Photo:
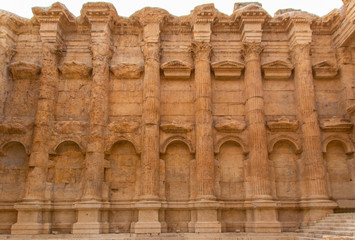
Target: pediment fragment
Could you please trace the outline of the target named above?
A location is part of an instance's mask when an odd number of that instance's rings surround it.
[[[108,125],[108,130],[115,133],[128,133],[136,131],[139,128],[140,124],[140,123],[136,121],[132,121],[131,119],[120,119],[120,120],[112,122]]]
[[[245,121],[239,120],[226,119],[222,119],[216,121],[214,126],[217,131],[222,132],[228,132],[239,133],[243,131],[246,127],[246,125]]]
[[[193,124],[191,123],[184,122],[178,121],[174,121],[172,122],[164,122],[160,124],[160,127],[162,131],[169,133],[184,133],[192,131],[193,127]]]
[[[320,120],[320,125],[321,129],[325,131],[338,132],[344,132],[348,131],[353,127],[353,123],[350,122],[350,120],[341,118],[334,117],[332,118],[324,119]]]
[[[275,120],[271,120],[267,121],[267,126],[271,132],[295,132],[298,128],[298,121],[296,120],[289,119],[285,117],[281,117],[281,118]]]
[[[41,71],[41,67],[38,64],[20,61],[18,62],[11,63],[9,68],[14,80],[31,80],[38,79]]]
[[[291,76],[293,68],[292,64],[284,61],[278,60],[275,61],[269,62],[262,65],[262,70],[264,75],[264,79],[287,80]]]
[[[336,65],[332,64],[331,64],[327,61],[323,61],[313,65],[313,70],[314,78],[317,79],[329,79],[333,78],[337,75],[338,71],[338,67]]]
[[[117,63],[119,64],[112,65],[110,68],[111,72],[113,73],[116,78],[127,79],[135,79],[140,78],[142,73],[144,70],[144,69],[143,65],[136,64],[130,63]]]
[[[180,60],[172,60],[161,65],[161,68],[163,71],[165,78],[170,79],[180,79],[182,80],[187,79],[185,80],[189,79],[193,68],[191,66],[184,62]]]
[[[90,77],[92,72],[92,67],[85,63],[74,61],[69,61],[62,64],[62,65],[58,67],[60,71],[64,78],[71,79],[86,79]]]
[[[214,72],[215,78],[215,79],[220,80],[231,80],[240,78],[241,75],[244,68],[244,64],[235,61],[229,60],[223,60],[225,61],[220,61],[212,63],[211,66]]]

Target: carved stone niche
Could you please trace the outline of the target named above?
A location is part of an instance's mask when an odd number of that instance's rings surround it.
[[[190,79],[190,76],[193,69],[191,66],[184,62],[180,60],[172,60],[161,65],[161,68],[163,72],[166,79],[186,80]]]
[[[338,67],[326,61],[323,61],[313,65],[313,74],[315,79],[331,79],[335,77],[337,75],[338,71]]]
[[[130,63],[119,63],[117,64],[111,65],[110,68],[111,72],[113,73],[116,78],[125,79],[136,79],[140,78],[142,73],[144,70],[144,69],[143,65],[136,64]]]
[[[131,119],[119,119],[121,120],[114,121],[110,123],[109,122],[108,129],[109,131],[115,133],[129,133],[134,132],[139,128],[140,124],[140,123],[136,121],[132,121]]]
[[[246,125],[245,121],[239,120],[225,119],[216,120],[214,126],[217,131],[222,132],[226,132],[239,133],[243,131],[246,127]]]
[[[264,79],[269,80],[267,79],[280,80],[287,80],[291,76],[293,68],[292,64],[284,61],[278,60],[270,62],[269,62],[262,65],[262,70],[264,75]]]
[[[86,79],[90,77],[92,72],[92,67],[88,65],[85,63],[83,63],[75,61],[69,61],[64,63],[60,66],[58,68],[64,78],[69,79]]]
[[[18,62],[14,62],[10,64],[9,68],[14,80],[34,80],[39,78],[39,75],[41,71],[41,68],[38,64],[20,61]]]
[[[353,123],[349,122],[351,121],[347,119],[337,118],[339,117],[332,117],[334,118],[322,119],[320,121],[320,128],[325,131],[334,132],[345,132],[351,130],[352,126],[353,128]]]
[[[193,127],[193,125],[192,123],[182,122],[179,120],[175,120],[172,122],[162,122],[160,125],[161,130],[167,133],[186,133],[192,131]]]
[[[244,64],[242,63],[230,60],[222,60],[224,61],[220,61],[212,63],[211,66],[214,72],[215,78],[217,80],[230,80],[239,79],[241,76],[242,72],[244,68]]]
[[[281,118],[274,120],[270,120],[267,122],[267,126],[271,132],[295,132],[298,128],[298,121],[296,120],[292,120],[285,117],[281,117]]]

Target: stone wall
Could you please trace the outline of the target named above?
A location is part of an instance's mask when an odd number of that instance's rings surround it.
[[[113,6],[107,3],[88,3],[83,6],[80,16],[76,18],[59,2],[48,8],[33,8],[34,17],[29,20],[0,10],[0,200],[0,233],[23,234],[62,233],[97,233],[226,232],[270,232],[293,231],[334,211],[355,211],[354,117],[355,111],[354,91],[355,35],[355,1],[344,1],[344,7],[321,17],[297,10],[279,10],[273,18],[257,3],[236,3],[231,16],[218,12],[212,4],[197,6],[188,16],[176,17],[161,9],[145,8],[126,18],[118,16]]]

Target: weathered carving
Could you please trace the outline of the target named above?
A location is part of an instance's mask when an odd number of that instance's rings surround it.
[[[214,72],[215,78],[215,79],[220,80],[228,80],[237,79],[241,77],[242,72],[244,68],[244,64],[235,61],[227,60],[222,60],[224,61],[215,62],[211,64],[211,66]]]
[[[110,68],[111,72],[113,73],[116,78],[125,79],[135,79],[140,78],[143,71],[144,71],[144,67],[141,65],[130,63],[117,63],[119,64],[111,65]]]
[[[108,130],[115,133],[120,133],[133,132],[137,130],[139,128],[140,124],[139,122],[133,121],[129,119],[120,119],[122,120],[115,121],[108,124]]]
[[[191,123],[182,122],[178,120],[174,120],[174,121],[170,123],[166,122],[162,122],[160,125],[161,130],[168,133],[183,133],[190,132],[193,128],[193,124]]]
[[[232,132],[239,133],[243,131],[246,127],[246,125],[245,121],[229,119],[220,119],[222,120],[215,121],[214,128],[215,126],[215,129],[221,132]]]
[[[323,61],[313,65],[313,71],[315,80],[316,79],[331,79],[335,77],[337,75],[338,71],[338,67],[334,65],[333,65],[326,61]]]
[[[7,134],[25,134],[31,131],[32,127],[33,127],[33,123],[29,121],[26,121],[18,119],[10,119],[12,120],[7,120],[0,123],[0,133]]]
[[[353,123],[352,123],[347,119],[340,118],[336,117],[332,117],[334,118],[322,119],[320,121],[320,125],[321,129],[325,131],[336,132],[342,132],[351,130],[352,126],[353,128]]]
[[[193,68],[191,66],[184,62],[180,60],[172,60],[161,65],[161,69],[163,70],[164,75],[166,79],[179,79],[183,80],[188,79],[190,78],[191,72]]]
[[[264,79],[273,79],[280,80],[289,79],[290,75],[291,77],[293,67],[292,64],[284,61],[276,60],[278,61],[274,61],[266,63],[262,65],[262,69],[264,74]]]
[[[195,60],[196,61],[201,60],[205,60],[210,58],[211,50],[212,52],[212,47],[210,43],[204,42],[192,42],[192,53]]]
[[[273,132],[293,132],[297,130],[298,128],[298,121],[296,120],[292,120],[285,117],[281,117],[281,118],[274,120],[269,120],[267,123],[268,128]]]
[[[9,68],[12,74],[14,80],[20,80],[24,79],[31,80],[38,79],[41,71],[41,67],[37,64],[25,62],[20,61],[22,62],[17,62],[11,63]]]
[[[244,42],[243,45],[242,52],[245,62],[247,62],[256,58],[259,59],[260,57],[261,52],[263,51],[263,47],[257,42]]]
[[[87,63],[82,63],[75,61],[64,62],[61,66],[58,67],[64,78],[71,79],[86,79],[90,77],[92,72],[92,67],[86,64]]]

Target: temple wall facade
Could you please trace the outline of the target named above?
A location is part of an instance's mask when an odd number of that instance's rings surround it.
[[[88,3],[83,6],[80,17],[75,17],[59,2],[48,8],[33,8],[33,19],[25,19],[4,11],[0,13],[0,234],[82,233],[243,232],[292,232],[332,212],[355,211],[354,121],[355,117],[354,81],[355,67],[355,0],[343,0],[343,7],[321,17],[294,9],[278,10],[273,18],[257,3],[236,3],[231,16],[221,13],[211,4],[198,6],[187,16],[176,17],[159,8],[145,8],[126,18],[118,16],[112,4],[104,3]]]

